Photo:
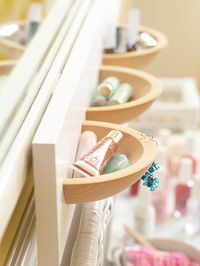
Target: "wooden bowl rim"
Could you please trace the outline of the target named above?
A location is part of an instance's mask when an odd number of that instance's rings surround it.
[[[148,55],[159,51],[166,47],[168,44],[168,40],[166,36],[164,34],[157,30],[153,29],[149,27],[144,26],[140,26],[140,31],[148,33],[154,37],[157,41],[158,42],[156,46],[141,50],[128,52],[119,54],[114,53],[112,54],[103,54],[103,59],[121,59],[125,58],[143,56]]]
[[[118,105],[105,106],[99,107],[89,107],[87,108],[87,112],[95,112],[110,111],[114,111],[126,109],[129,109],[133,107],[136,107],[149,102],[155,99],[161,94],[162,90],[159,82],[158,79],[151,75],[143,71],[134,69],[132,68],[117,66],[105,65],[100,66],[100,71],[114,71],[128,74],[130,75],[139,77],[139,78],[144,80],[148,83],[149,83],[151,88],[149,92],[145,95],[135,100],[134,99],[126,103]]]
[[[138,140],[141,145],[143,149],[143,153],[141,157],[133,164],[126,168],[113,173],[103,175],[95,177],[75,178],[66,178],[64,182],[64,186],[71,185],[75,185],[79,186],[84,184],[102,183],[113,180],[113,181],[124,178],[127,176],[136,174],[138,172],[147,167],[152,163],[156,156],[157,150],[155,143],[148,141],[144,138],[141,135],[141,133],[131,128],[121,126],[121,125],[114,124],[105,122],[93,121],[84,121],[83,126],[88,126],[105,127],[111,130],[114,129],[119,130],[123,133],[129,134],[129,135]]]

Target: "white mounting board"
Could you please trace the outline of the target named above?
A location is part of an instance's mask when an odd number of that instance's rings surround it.
[[[71,172],[69,167],[75,158],[78,140],[80,134],[82,121],[85,119],[85,110],[89,103],[92,92],[97,82],[98,71],[101,57],[101,45],[102,29],[104,25],[104,16],[106,13],[106,0],[93,0],[89,10],[67,62],[47,109],[34,138],[33,143],[34,176],[35,184],[36,212],[36,217],[38,249],[38,266],[59,266],[61,262],[74,211],[74,205],[67,205],[64,200],[63,191],[63,180],[68,177],[71,177]]]

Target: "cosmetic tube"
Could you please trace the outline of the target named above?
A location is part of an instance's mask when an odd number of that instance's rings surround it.
[[[114,77],[109,77],[107,78],[99,85],[97,89],[98,93],[104,97],[108,98],[110,97],[118,90],[120,81],[119,80],[118,78]]]
[[[24,36],[24,40],[26,44],[30,42],[30,41],[33,37],[37,31],[41,23],[42,19],[42,7],[40,3],[32,3],[30,7],[28,16],[27,23],[25,30]]]
[[[134,46],[137,41],[138,41],[139,37],[140,18],[140,9],[136,8],[133,8],[129,10],[128,17],[128,26],[127,41],[128,51],[134,50]]]
[[[128,100],[132,97],[133,93],[133,89],[131,85],[128,83],[125,83],[121,84],[119,88],[113,96],[109,99],[108,103],[109,105],[113,105],[122,104],[128,102]]]
[[[124,154],[118,153],[114,153],[109,161],[103,171],[103,174],[106,174],[118,171],[123,169],[129,166],[130,164],[130,163],[126,155]]]
[[[117,46],[115,50],[115,53],[126,53],[127,49],[127,28],[125,27],[117,27]]]
[[[107,27],[106,34],[104,42],[104,53],[114,53],[115,47],[116,49],[117,34],[117,30],[115,24],[116,23],[110,22]]]
[[[150,34],[143,32],[142,31],[139,35],[139,39],[136,43],[135,46],[137,50],[139,50],[155,47],[157,44],[158,43],[156,39],[151,36]]]
[[[153,205],[152,204],[152,195],[153,193],[151,192],[145,187],[141,185],[139,187],[139,191],[138,196],[137,203],[134,210],[134,225],[135,229],[139,231],[143,236],[148,237],[152,236],[154,232],[155,228],[155,210]]]
[[[96,145],[97,141],[97,137],[95,133],[91,131],[84,131],[81,135],[79,141],[78,149],[76,159],[77,160],[81,159],[84,155],[88,153],[89,151],[90,150]],[[84,176],[79,173],[80,172],[75,171],[73,175],[73,178],[79,178]]]
[[[107,99],[108,98],[102,95],[98,94],[94,97],[94,98],[91,104],[91,106],[96,107],[107,106],[108,104]]]
[[[116,151],[123,136],[123,135],[120,131],[116,130],[112,130],[109,134],[102,139],[84,156],[79,160],[72,165],[72,168],[79,172],[85,176],[100,176],[103,171],[106,165],[115,151]]]

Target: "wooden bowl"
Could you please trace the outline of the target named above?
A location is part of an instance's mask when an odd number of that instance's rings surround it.
[[[160,85],[156,78],[148,74],[138,70],[123,67],[113,66],[102,66],[100,70],[100,81],[105,79],[107,77],[111,76],[115,76],[120,79],[121,82],[126,82],[130,83],[133,87],[134,91],[134,98],[130,101],[128,103],[117,105],[101,107],[88,107],[86,114],[86,119],[89,120],[111,122],[121,124],[132,120],[137,117],[147,109],[150,107],[150,106],[161,93]]]
[[[25,46],[14,41],[9,39],[9,38],[4,37],[0,37],[0,58],[4,60],[13,59],[19,59],[23,53],[25,49]],[[7,26],[10,24],[17,24],[22,28],[24,27],[25,23],[25,21],[14,21],[11,23],[7,23],[0,25],[0,27]]]
[[[0,75],[3,75],[10,74],[12,70],[15,66],[17,63],[17,61],[13,60],[2,60],[4,61],[0,61]]]
[[[141,133],[129,128],[124,127],[119,125],[102,122],[90,121],[85,121],[82,130],[90,130],[96,133],[99,140],[106,135],[109,131],[113,129],[120,130],[124,135],[118,151],[119,152],[126,154],[130,161],[130,166],[125,169],[109,174],[99,176],[95,177],[75,178],[66,178],[63,187],[65,199],[67,203],[77,203],[90,202],[100,200],[114,195],[120,192],[139,180],[142,175],[146,172],[148,168],[156,157],[156,147],[155,143],[146,138],[140,135]]]
[[[142,49],[144,50],[133,51],[121,54],[115,54],[117,53],[109,54],[104,54],[103,57],[103,64],[110,65],[116,65],[125,66],[133,68],[142,69],[150,63],[159,52],[167,46],[168,42],[168,41],[165,35],[158,31],[150,28],[148,27],[141,26],[140,29],[141,32],[145,32],[148,33],[154,37],[157,41],[158,42],[156,46],[150,48]]]

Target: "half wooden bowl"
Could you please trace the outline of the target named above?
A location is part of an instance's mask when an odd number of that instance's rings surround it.
[[[4,60],[5,59],[19,59],[23,53],[25,49],[25,46],[16,42],[17,41],[10,40],[10,39],[6,37],[1,37],[0,35],[0,58]],[[25,23],[25,21],[14,21],[10,23],[7,23],[0,25],[0,29],[1,28],[14,24],[18,24],[22,29],[24,27]]]
[[[77,203],[90,202],[100,200],[114,195],[120,192],[128,187],[132,184],[139,180],[141,176],[145,173],[150,165],[156,157],[156,147],[155,143],[148,139],[144,137],[141,133],[129,128],[124,127],[119,125],[109,123],[92,121],[85,121],[82,129],[83,131],[88,130],[94,131],[99,139],[103,138],[109,131],[114,129],[119,130],[124,134],[123,138],[118,151],[119,152],[126,154],[130,161],[130,166],[125,169],[109,174],[99,176],[95,177],[77,178],[66,178],[63,186],[64,196],[67,203]]]
[[[133,51],[121,54],[115,54],[117,53],[109,54],[104,54],[103,57],[103,64],[108,65],[116,65],[125,66],[133,68],[142,69],[151,62],[158,53],[167,46],[168,42],[166,36],[162,33],[156,30],[152,29],[148,27],[141,26],[140,28],[140,32],[144,32],[150,34],[156,41],[157,39],[157,45],[153,47],[144,49],[143,50]]]
[[[9,75],[11,72],[13,68],[14,68],[18,61],[12,60],[3,60],[1,61],[0,62],[0,75]]]
[[[127,82],[131,84],[133,88],[134,92],[134,97],[128,102],[123,104],[110,106],[100,107],[88,107],[86,114],[86,119],[89,120],[111,122],[121,124],[132,120],[137,117],[147,109],[148,109],[153,102],[158,98],[161,93],[160,85],[157,79],[150,75],[144,72],[137,70],[129,68],[114,66],[102,66],[100,69],[100,73],[99,80],[100,82],[107,77],[112,76],[119,78],[120,82]]]

